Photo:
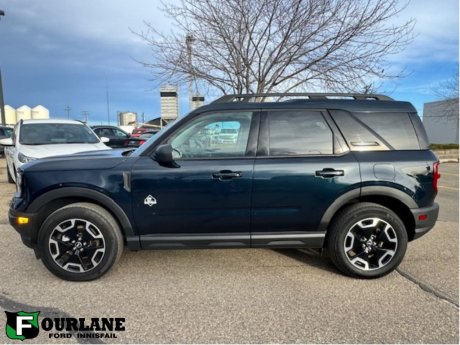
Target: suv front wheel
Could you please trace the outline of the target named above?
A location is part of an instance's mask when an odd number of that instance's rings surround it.
[[[374,203],[359,203],[343,209],[334,219],[329,229],[327,244],[331,259],[338,269],[347,275],[366,278],[375,278],[383,276],[394,270],[400,263],[405,255],[408,239],[407,232],[401,219],[390,209]]]
[[[43,263],[51,272],[62,279],[74,281],[86,281],[98,278],[107,272],[120,258],[123,248],[123,238],[119,226],[111,214],[103,208],[97,205],[89,203],[75,203],[61,208],[51,214],[43,223],[40,230],[38,240],[38,247]]]

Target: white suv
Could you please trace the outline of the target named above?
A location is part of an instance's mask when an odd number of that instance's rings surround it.
[[[99,138],[95,134],[88,126],[81,122],[72,120],[22,120],[16,124],[12,137],[0,140],[0,144],[5,146],[5,155],[7,162],[7,173],[9,183],[16,183],[16,169],[20,167],[24,164],[32,160],[46,157],[70,154],[87,151],[104,150],[111,149],[103,143],[108,142],[108,138]]]

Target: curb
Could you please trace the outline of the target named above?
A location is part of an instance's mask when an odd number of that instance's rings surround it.
[[[442,163],[451,163],[451,162],[455,163],[459,163],[459,159],[457,158],[453,159],[441,159],[439,160],[441,164]]]

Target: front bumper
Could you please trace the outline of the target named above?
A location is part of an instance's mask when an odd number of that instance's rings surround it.
[[[31,213],[18,212],[14,209],[10,207],[8,216],[9,218],[9,222],[13,227],[20,235],[23,243],[30,248],[35,249],[38,235],[37,214]],[[18,224],[18,217],[27,217],[29,220],[27,224]]]
[[[434,227],[438,217],[439,211],[439,206],[437,203],[433,203],[433,205],[425,208],[411,209],[414,218],[415,224],[415,231],[413,239],[417,239],[421,237]]]

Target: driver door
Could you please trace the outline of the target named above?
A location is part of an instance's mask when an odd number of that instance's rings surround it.
[[[149,156],[139,157],[132,171],[133,211],[140,234],[141,243],[144,248],[179,247],[242,247],[250,245],[250,212],[256,137],[258,129],[258,117],[251,111],[202,114],[192,118],[175,131],[160,144],[170,143],[173,148],[178,167],[165,167],[160,165]],[[227,135],[223,129],[231,129],[232,135]]]

